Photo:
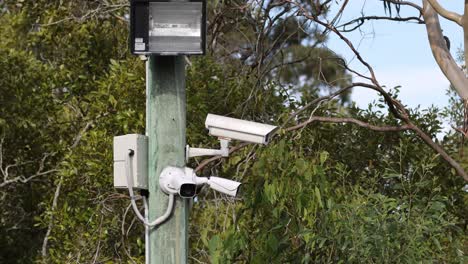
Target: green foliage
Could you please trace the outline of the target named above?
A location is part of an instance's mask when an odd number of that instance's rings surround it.
[[[51,95],[48,90],[48,85],[53,84],[54,74],[50,68],[36,60],[27,52],[10,49],[1,49],[0,54],[0,67],[2,74],[0,81],[0,158],[3,171],[2,178],[7,174],[13,179],[23,175],[27,177],[36,173],[40,168],[40,163],[44,156],[49,157],[41,163],[46,171],[55,162],[62,146],[58,136],[60,130],[55,122],[50,122],[49,118],[58,112],[58,108],[52,103]],[[8,185],[2,188],[0,204],[3,210],[0,220],[0,247],[10,249],[1,253],[8,259],[18,255],[26,257],[37,249],[30,244],[39,244],[41,239],[29,230],[34,230],[34,216],[40,215],[41,211],[37,206],[44,198],[43,193],[47,191],[48,186],[32,182],[13,186]],[[48,109],[47,113],[36,110],[39,109]],[[24,260],[23,257],[19,257],[19,261]],[[4,256],[0,256],[1,263]],[[7,169],[6,165],[12,165]],[[18,240],[19,236],[23,240]]]
[[[329,144],[311,153],[307,152],[302,142],[285,138],[258,153],[254,164],[244,166],[247,171],[238,176],[245,184],[242,202],[230,203],[221,203],[207,199],[194,206],[195,217],[205,219],[200,235],[193,242],[196,257],[203,262],[220,263],[389,263],[437,262],[462,263],[466,260],[465,216],[459,214],[465,211],[466,200],[460,199],[463,194],[459,188],[454,189],[447,184],[442,185],[440,177],[455,177],[439,171],[446,167],[421,144],[405,145],[403,141],[413,136],[400,137],[401,144],[388,148],[385,159],[370,160],[355,172],[349,165],[358,165],[341,159]],[[339,132],[336,126],[332,134],[328,128],[316,128],[319,132],[337,136],[351,132]],[[425,150],[408,152],[407,145]],[[360,150],[358,156],[374,149]],[[393,159],[387,155],[396,155],[401,159]],[[224,216],[216,216],[220,212],[226,212]],[[382,141],[374,144],[386,144]]]
[[[144,62],[128,54],[125,8],[117,8],[123,1],[3,1],[0,5],[0,74],[0,134],[2,181],[6,166],[10,166],[8,179],[24,176],[0,188],[0,263],[7,263],[93,263],[144,263],[143,228],[130,210],[127,194],[112,188],[112,138],[118,134],[143,133],[145,122]],[[280,133],[268,147],[250,145],[217,164],[204,168],[201,174],[215,174],[244,182],[241,199],[231,199],[208,190],[202,190],[191,211],[190,260],[206,263],[404,263],[425,262],[462,263],[467,261],[467,193],[461,191],[464,184],[438,156],[411,133],[377,133],[351,125],[316,123],[297,131]],[[276,124],[285,123],[290,113],[314,99],[327,82],[335,83],[335,89],[347,85],[350,80],[338,56],[323,46],[327,38],[312,26],[303,32],[293,26],[304,21],[287,13],[267,30],[260,30],[273,15],[285,10],[283,6],[271,7],[270,13],[245,5],[245,1],[218,1],[210,3],[210,54],[204,57],[190,57],[187,69],[187,140],[193,146],[217,146],[217,140],[207,136],[203,123],[208,112]],[[382,101],[364,110],[334,102],[318,106],[314,114],[328,116],[349,116],[374,124],[397,124],[383,110]],[[410,117],[434,138],[441,130],[440,111],[415,109]],[[456,153],[459,147],[452,137],[443,141]],[[316,14],[326,15],[326,8],[307,4]],[[46,232],[48,240],[45,259],[41,252]],[[307,119],[311,112],[306,110],[297,120]],[[39,171],[49,173],[26,180]],[[188,165],[195,167],[200,160],[194,160]]]

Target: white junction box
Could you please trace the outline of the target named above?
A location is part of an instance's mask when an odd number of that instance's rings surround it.
[[[114,173],[114,188],[127,188],[126,161],[124,160],[128,157],[130,149],[134,151],[133,157],[129,157],[132,169],[133,183],[134,189],[148,189],[148,169],[147,165],[148,159],[148,137],[143,135],[135,134],[127,134],[129,135],[115,136],[113,142],[113,155],[114,163],[113,167]]]

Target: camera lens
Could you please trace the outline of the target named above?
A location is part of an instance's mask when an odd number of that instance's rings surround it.
[[[196,192],[196,185],[194,184],[182,184],[180,188],[180,193],[179,191],[180,196],[185,198],[189,198],[194,196]]]
[[[242,184],[238,186],[237,189],[236,193],[234,197],[242,196],[241,195],[241,191],[242,187],[241,189],[242,185]]]

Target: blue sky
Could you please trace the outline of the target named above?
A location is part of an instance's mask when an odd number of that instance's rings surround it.
[[[446,93],[449,83],[438,67],[432,55],[428,42],[424,25],[404,22],[382,21],[367,21],[362,28],[351,33],[345,33],[347,37],[357,46],[360,53],[373,67],[380,83],[389,87],[401,85],[400,99],[406,105],[413,107],[419,106],[426,108],[432,105],[442,107],[447,105],[448,101]],[[363,1],[351,0],[341,20],[342,23],[358,16],[362,12],[366,15],[385,15],[383,5],[380,0],[369,0]],[[458,49],[462,47],[463,33],[461,27],[450,21],[440,18],[443,31],[450,38],[452,55],[456,59]],[[362,72],[366,69],[355,59],[354,55],[342,41],[331,34],[328,45],[333,50],[344,57],[351,67]],[[361,107],[367,107],[368,103],[378,98],[376,93],[367,89],[355,88],[352,97]],[[438,0],[445,8],[459,13],[463,13],[463,1]],[[418,12],[409,7],[402,6],[401,16],[410,15],[418,16]],[[420,1],[413,1],[422,5]]]

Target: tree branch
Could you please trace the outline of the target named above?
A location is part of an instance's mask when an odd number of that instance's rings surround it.
[[[357,49],[350,40],[343,35],[336,27],[329,23],[322,21],[316,16],[310,13],[299,3],[292,0],[285,0],[298,8],[297,15],[299,16],[303,16],[310,20],[314,21],[320,25],[324,27],[331,32],[335,33],[350,49],[355,55],[359,62],[365,66],[371,75],[370,78],[375,87],[379,93],[383,96],[386,103],[388,107],[390,112],[397,118],[403,120],[408,118],[408,114],[406,110],[402,104],[390,96],[381,86],[378,81],[374,70],[371,66],[362,56]]]
[[[45,171],[43,170],[46,166],[47,157],[48,158],[55,155],[57,153],[45,153],[39,162],[37,170],[35,173],[29,176],[21,175],[10,178],[10,170],[16,168],[26,165],[34,163],[38,161],[29,161],[12,164],[8,165],[3,168],[3,150],[2,152],[3,138],[0,142],[0,172],[3,177],[3,182],[0,183],[0,189],[10,184],[21,182],[22,183],[26,183],[38,177],[53,173],[59,171],[56,169],[52,169]]]
[[[95,123],[100,119],[109,115],[109,112],[105,112],[96,116],[95,118],[87,122],[84,127],[76,136],[73,143],[70,147],[72,149],[76,147],[79,143],[81,140],[83,135],[92,128]]]
[[[438,153],[440,154],[445,161],[449,163],[449,165],[453,168],[454,168],[458,175],[463,176],[464,180],[468,182],[468,175],[460,164],[456,161],[448,154],[445,151],[440,145],[436,143],[424,132],[418,127],[414,125],[410,124],[412,125],[411,131],[412,129],[421,139]]]
[[[411,122],[401,126],[378,126],[374,125],[352,118],[323,117],[316,116],[312,116],[306,121],[300,124],[285,129],[285,131],[291,131],[299,129],[304,127],[312,123],[317,121],[321,122],[340,123],[352,123],[364,128],[379,132],[397,132],[409,130],[413,131],[416,135],[420,137],[424,142],[434,150],[453,168],[454,168],[458,175],[462,176],[464,180],[468,182],[468,175],[460,164],[456,161],[448,154],[445,151],[440,145],[433,141],[431,137],[414,124]]]
[[[423,14],[426,25],[427,34],[433,55],[441,70],[454,87],[458,94],[464,99],[468,99],[468,80],[463,72],[453,58],[447,48],[441,29],[437,13],[435,11],[428,2],[427,0],[423,0]]]
[[[18,176],[11,179],[6,180],[1,183],[0,184],[0,188],[5,187],[5,186],[10,184],[19,182],[24,183],[26,183],[35,178],[41,176],[53,173],[58,171],[57,169],[54,169],[50,170],[42,172],[38,172],[32,175],[27,177],[23,176]]]
[[[284,130],[287,132],[297,130],[306,126],[314,122],[342,123],[351,123],[359,126],[365,128],[375,131],[380,132],[396,132],[410,130],[412,129],[410,125],[396,126],[378,126],[374,125],[352,118],[329,117],[311,116],[308,120],[297,125],[289,127]]]
[[[377,16],[362,16],[362,17],[354,19],[345,23],[341,25],[337,26],[337,28],[343,28],[339,31],[344,32],[351,32],[355,30],[364,24],[366,20],[385,20],[396,21],[400,22],[415,21],[419,24],[424,24],[424,20],[418,17],[403,17],[405,18],[397,17]],[[356,24],[350,29],[346,29],[346,27],[352,25],[352,24]]]
[[[53,226],[54,218],[54,214],[52,214],[50,219],[46,233],[44,237],[44,238],[41,251],[42,258],[45,260],[47,256],[47,248],[48,242]],[[65,176],[61,175],[55,191],[53,200],[52,205],[52,209],[51,211],[55,210],[56,207],[58,202],[58,199],[63,182],[64,177]]]
[[[323,101],[330,100],[344,92],[352,88],[360,86],[361,87],[365,87],[376,91],[379,92],[376,86],[370,84],[359,82],[355,83],[352,83],[352,84],[337,91],[327,96],[322,97],[315,99],[296,111],[291,114],[281,127],[283,127],[292,120],[292,119],[311,106]]]
[[[451,11],[447,10],[443,7],[441,6],[437,0],[425,0],[430,3],[434,10],[443,17],[456,23],[461,26],[463,26],[462,17],[461,15]]]

